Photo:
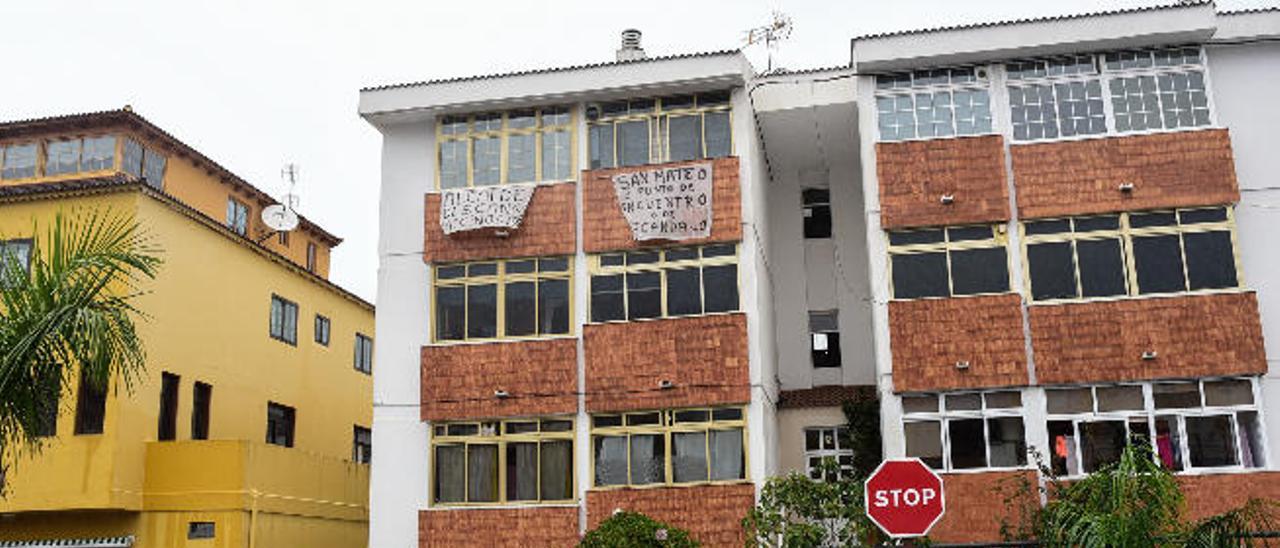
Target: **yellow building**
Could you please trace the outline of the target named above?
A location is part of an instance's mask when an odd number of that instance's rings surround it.
[[[256,547],[353,547],[366,545],[368,517],[368,458],[370,451],[373,306],[327,280],[330,249],[341,241],[305,219],[287,237],[272,233],[260,221],[260,210],[273,202],[271,197],[127,109],[0,124],[0,244],[12,250],[28,248],[33,225],[48,226],[56,213],[109,209],[134,215],[162,249],[163,269],[137,304],[151,317],[138,325],[149,356],[147,370],[132,390],[116,383],[104,394],[78,388],[63,396],[56,422],[50,417],[48,445],[39,456],[19,462],[7,478],[8,497],[0,500],[0,546],[15,546]]]

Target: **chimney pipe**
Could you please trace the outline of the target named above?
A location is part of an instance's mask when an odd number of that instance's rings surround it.
[[[621,36],[621,47],[617,50],[616,54],[617,62],[642,60],[648,57],[640,45],[641,41],[641,31],[634,29],[627,29],[622,31]]]

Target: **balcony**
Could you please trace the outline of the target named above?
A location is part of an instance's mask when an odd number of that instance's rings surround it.
[[[1227,293],[1127,299],[1109,301],[1035,305],[1029,308],[1032,339],[1038,381],[1043,384],[1105,382],[1265,373],[1267,369],[1256,294],[1249,292]]]
[[[1239,201],[1239,196],[1229,135],[1226,129],[1198,130],[1018,145],[1010,147],[1020,218],[1038,218],[1135,210],[1224,204]],[[1132,185],[1129,191],[1122,190],[1121,185]]]
[[[877,176],[880,186],[881,224],[887,229],[933,226],[949,226],[1009,220],[1008,190],[1002,137],[998,135],[884,143],[877,143]],[[942,196],[950,196],[953,201],[944,204]]]

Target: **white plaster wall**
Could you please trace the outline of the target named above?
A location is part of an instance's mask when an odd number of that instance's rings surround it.
[[[423,195],[433,177],[433,131],[427,123],[383,127],[382,183],[380,217],[378,306],[374,392],[373,454],[371,474],[369,546],[373,548],[398,548],[417,545],[418,527],[417,510],[427,507],[428,429],[420,420],[420,347],[427,342],[427,302],[428,270],[422,259]]]
[[[782,475],[794,471],[805,473],[806,467],[804,456],[805,446],[804,429],[812,427],[831,426],[842,426],[848,423],[840,407],[820,407],[818,408],[785,409],[778,411],[779,439],[777,450],[779,457],[779,467],[778,474]]]
[[[1236,210],[1238,237],[1237,242],[1244,283],[1257,292],[1269,370],[1262,383],[1264,420],[1267,428],[1269,451],[1268,467],[1280,470],[1276,462],[1280,457],[1280,318],[1280,248],[1276,242],[1277,228],[1280,224],[1280,155],[1277,148],[1276,131],[1280,126],[1280,106],[1275,101],[1280,95],[1280,43],[1271,42],[1248,45],[1217,46],[1208,48],[1209,76],[1218,123],[1230,130],[1238,180],[1241,190],[1241,200]]]

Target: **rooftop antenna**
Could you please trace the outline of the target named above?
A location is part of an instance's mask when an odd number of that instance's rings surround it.
[[[772,14],[772,19],[769,24],[747,30],[744,39],[744,47],[750,46],[761,43],[765,45],[767,56],[767,64],[766,73],[772,71],[773,51],[779,42],[788,38],[792,32],[793,26],[791,18],[781,11],[774,10]]]
[[[299,217],[296,212],[300,197],[295,192],[295,188],[299,174],[298,165],[289,162],[281,169],[281,177],[287,183],[288,189],[281,203],[272,205],[264,208],[261,216],[264,224],[273,231],[264,236],[259,242],[274,234],[291,231],[297,228],[299,224]]]

